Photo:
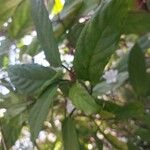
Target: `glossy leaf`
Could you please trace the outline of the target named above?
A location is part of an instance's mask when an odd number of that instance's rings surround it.
[[[146,65],[143,52],[141,50],[140,46],[137,44],[135,44],[131,51],[129,56],[128,67],[129,75],[129,79],[135,91],[138,96],[143,96],[147,94],[149,90],[148,84],[149,86],[148,80],[148,76],[146,72]]]
[[[94,99],[86,90],[80,83],[75,83],[77,84],[74,84],[71,88],[69,92],[69,97],[74,105],[79,109],[80,109],[87,114],[89,114],[89,115],[97,112],[100,111],[100,107],[97,104]]]
[[[13,83],[18,91],[24,94],[31,95],[35,94],[39,94],[48,87],[48,86],[57,81],[61,78],[62,73],[59,70],[58,72],[55,70],[51,68],[49,68],[34,64],[27,64],[25,65],[18,65],[10,66],[8,72],[10,78],[12,83]]]
[[[124,24],[126,15],[127,15],[129,4],[130,2],[127,0],[122,1],[118,0],[111,0],[107,1],[103,1],[98,10],[94,16],[86,25],[82,31],[79,39],[77,44],[74,62],[74,65],[77,76],[80,79],[88,80],[92,82],[94,84],[98,82],[103,72],[103,71],[111,56],[115,50],[121,34],[122,28]],[[120,13],[116,13],[116,9],[118,12]]]
[[[29,119],[29,123],[32,135],[32,140],[34,141],[37,137],[39,132],[42,128],[44,121],[45,121],[49,111],[50,106],[52,106],[57,90],[57,86],[55,85],[52,86],[47,89],[37,100],[30,112]]]
[[[57,67],[61,66],[60,56],[57,43],[54,37],[52,26],[52,24],[49,18],[49,16],[48,11],[47,11],[43,0],[32,0],[32,11],[33,19],[37,32],[37,36],[39,40],[41,45],[42,45],[46,58],[52,66]]]
[[[73,119],[69,117],[67,118],[63,121],[62,128],[62,135],[64,147],[64,150],[80,150],[79,142],[78,141],[78,137],[76,131],[75,125]]]

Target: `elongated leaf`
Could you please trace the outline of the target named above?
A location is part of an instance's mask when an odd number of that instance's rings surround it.
[[[73,121],[73,119],[68,117],[69,118],[67,118],[63,121],[62,128],[62,133],[64,148],[64,150],[80,150],[78,139],[76,131],[75,125]]]
[[[52,19],[52,24],[54,32],[54,35],[56,39],[58,39],[64,34],[67,29],[69,29],[74,22],[79,11],[82,5],[82,0],[77,0],[75,1],[68,6],[64,9],[62,11],[59,15],[59,16],[60,17],[56,16]],[[27,53],[32,56],[33,56],[40,52],[41,50],[42,52],[42,49],[38,40],[36,39],[38,38],[34,38],[31,44],[27,47],[26,52]],[[62,23],[63,21],[63,25]],[[65,25],[65,29],[64,27]]]
[[[35,94],[39,94],[39,92],[41,92],[47,87],[51,84],[55,82],[59,79],[60,79],[61,74],[62,73],[51,68],[49,68],[34,64],[27,64],[25,65],[18,65],[10,66],[8,72],[10,78],[12,82],[15,86],[18,91],[24,94],[31,95]]]
[[[121,141],[116,137],[110,134],[106,134],[105,136],[106,138],[113,146],[114,147],[120,150],[128,150],[128,148],[127,144]]]
[[[81,109],[83,111],[88,114],[96,113],[96,112],[100,111],[100,107],[98,105],[95,101],[93,97],[88,93],[84,87],[82,87],[82,85],[78,83],[76,83],[76,84],[72,86],[69,92],[69,97],[74,105],[79,109]]]
[[[56,96],[57,87],[58,86],[54,85],[52,86],[40,96],[31,110],[29,118],[29,123],[31,130],[32,136],[32,140],[35,140],[37,138],[38,134],[41,129],[43,125],[44,120],[45,121],[49,111],[49,109],[52,104],[54,100],[55,94]]]
[[[130,118],[142,116],[144,112],[144,108],[142,104],[138,102],[131,102],[123,106],[121,106],[117,104],[110,102],[106,101],[98,100],[99,105],[103,106],[103,110],[111,113],[115,116],[113,117],[119,118],[121,120],[125,120]]]
[[[146,34],[145,35],[140,37],[136,43],[140,46],[141,51],[145,53],[147,50],[148,49],[150,48],[150,40],[149,36],[150,38],[150,33]],[[128,66],[129,52],[126,53],[126,54],[119,59],[118,63],[117,63],[115,68],[118,70],[120,71],[118,72],[127,71],[128,70]]]
[[[142,96],[146,95],[147,94],[149,89],[148,84],[149,86],[148,76],[146,72],[146,66],[143,52],[141,50],[140,46],[137,44],[135,44],[135,45],[132,49],[129,56],[128,66],[129,76],[130,81],[134,89],[137,94],[137,95]]]
[[[0,27],[10,18],[13,13],[15,9],[22,0],[0,0],[0,11],[1,9],[0,14]]]
[[[54,34],[56,38],[59,38],[66,30],[66,29],[70,28],[72,24],[73,24],[76,19],[76,15],[77,16],[79,11],[81,8],[82,4],[82,0],[77,0],[75,1],[74,1],[69,5],[66,6],[59,15],[59,17],[57,16],[52,19],[52,23],[54,31]]]
[[[22,1],[18,7],[16,9],[14,13],[12,18],[12,22],[10,23],[9,30],[8,29],[9,35],[13,38],[19,38],[23,36],[25,34],[27,34],[29,27],[31,30],[32,25],[31,24],[31,15],[30,4],[30,0],[25,0],[23,1]]]
[[[150,31],[150,13],[145,11],[132,11],[128,13],[127,20],[125,25],[123,29],[123,33],[130,34],[130,33],[141,34],[145,33]]]
[[[48,11],[47,11],[43,0],[31,0],[32,8],[33,20],[36,27],[37,33],[38,38],[42,46],[46,56],[46,58],[52,66],[56,67],[61,66],[60,56],[58,48],[58,46],[54,37],[53,33],[52,24],[49,18],[49,16]]]
[[[21,121],[21,116],[19,115],[20,116],[16,116],[16,117],[9,120],[6,119],[1,122],[1,128],[3,136],[6,146],[7,149],[9,149],[14,145],[16,141],[19,137],[21,130],[22,126]]]
[[[103,1],[101,5],[95,15],[87,24],[82,31],[79,39],[77,44],[75,56],[74,63],[75,70],[78,78],[91,81],[94,84],[98,82],[107,63],[108,63],[109,59],[115,50],[116,47],[119,40],[123,25],[125,21],[125,18],[127,14],[129,4],[129,0],[119,1],[121,0],[109,0],[107,1]]]
[[[30,102],[26,102],[22,103],[12,104],[11,107],[8,107],[5,115],[7,118],[13,118],[18,115],[25,111],[26,110],[27,110],[28,105],[32,103]]]

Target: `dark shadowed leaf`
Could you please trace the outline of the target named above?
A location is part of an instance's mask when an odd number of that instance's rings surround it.
[[[129,5],[129,0],[120,1],[120,0],[111,0],[107,1],[104,1],[98,9],[98,10],[95,15],[86,25],[82,31],[79,39],[77,44],[75,56],[74,63],[75,70],[78,78],[91,81],[94,84],[98,82],[103,72],[103,71],[111,56],[115,50],[120,37],[122,27],[123,27],[127,13]],[[120,13],[116,13],[116,9],[118,12]]]
[[[44,52],[46,56],[46,58],[52,66],[57,67],[61,66],[60,56],[57,43],[54,37],[52,26],[52,24],[49,18],[49,16],[48,11],[47,11],[43,0],[33,0],[31,1],[32,7],[32,11],[33,19],[37,32],[37,36],[41,45],[42,45]]]
[[[75,125],[72,118],[69,117],[67,118],[63,121],[62,128],[62,133],[64,148],[64,150],[80,150],[80,148],[77,135]]]
[[[10,78],[12,82],[15,86],[18,91],[24,94],[31,95],[35,94],[39,94],[50,85],[55,82],[59,79],[61,78],[62,72],[58,71],[58,72],[55,70],[51,68],[45,67],[35,64],[27,64],[25,65],[18,65],[10,66],[8,72]]]
[[[145,11],[132,11],[128,13],[127,20],[125,25],[123,29],[123,33],[129,34],[133,33],[137,34],[141,34],[146,33],[150,31],[150,13]]]
[[[21,115],[17,116],[9,120],[7,119],[3,120],[2,125],[1,123],[1,128],[3,136],[4,139],[6,143],[4,144],[6,144],[6,148],[10,149],[15,143],[16,141],[19,137],[22,126],[21,121],[21,116],[19,116]]]
[[[138,96],[143,96],[147,94],[149,90],[149,85],[148,76],[146,72],[146,65],[145,61],[144,54],[141,49],[139,45],[137,44],[135,44],[130,53],[128,63],[129,79],[135,91]]]
[[[52,106],[54,99],[54,98],[56,95],[57,90],[57,86],[55,85],[52,86],[48,88],[50,89],[48,89],[39,97],[31,110],[29,118],[29,124],[31,129],[32,137],[33,142],[37,137],[39,132],[42,128],[44,121],[45,121],[49,111],[50,107],[51,106]]]

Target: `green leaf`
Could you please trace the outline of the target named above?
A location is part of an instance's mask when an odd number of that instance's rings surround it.
[[[75,84],[71,87],[71,88],[69,92],[69,97],[74,105],[79,109],[83,111],[84,112],[89,115],[97,112],[100,111],[100,106],[98,106],[98,105],[95,101],[94,99],[86,90],[81,84],[77,83]]]
[[[136,43],[140,46],[140,49],[143,50],[141,51],[145,53],[147,50],[148,49],[150,48],[150,40],[149,36],[150,38],[150,33],[146,34],[140,37]],[[127,71],[128,70],[128,66],[129,52],[128,52],[123,56],[121,57],[117,63],[115,68],[118,70],[119,70],[119,72],[123,71]]]
[[[120,150],[128,150],[128,148],[127,144],[121,141],[116,137],[110,134],[106,134],[105,137],[114,147]]]
[[[128,13],[127,20],[125,25],[123,29],[123,33],[129,34],[133,33],[137,34],[141,34],[146,33],[150,31],[150,13],[145,11],[132,11]]]
[[[125,105],[126,106],[121,107],[117,110],[116,111],[116,117],[118,117],[120,119],[126,119],[136,117],[138,118],[143,115],[144,111],[144,108],[142,104],[137,102],[131,102]]]
[[[52,68],[44,67],[39,65],[33,64],[27,64],[23,65],[18,65],[10,66],[8,70],[8,73],[12,83],[14,84],[17,90],[21,93],[29,95],[38,94],[39,94],[47,88],[47,87],[55,82],[56,82],[61,78],[62,72],[58,71],[58,72]]]
[[[146,141],[150,141],[150,130],[145,128],[139,128],[136,132],[135,134],[141,137],[142,139],[142,140]]]
[[[6,146],[7,149],[9,149],[14,145],[16,141],[19,137],[21,130],[22,126],[21,121],[21,116],[19,115],[20,116],[16,116],[16,117],[9,120],[7,119],[3,120],[1,125],[1,129],[2,133]]]
[[[55,96],[57,91],[57,87],[58,86],[54,85],[52,86],[43,93],[37,100],[30,112],[29,119],[29,123],[31,130],[32,138],[33,142],[37,137],[39,132],[42,128],[44,121],[45,121],[49,111],[50,106],[52,106],[54,99]]]
[[[137,44],[135,44],[130,53],[128,63],[129,79],[135,91],[138,96],[143,96],[147,94],[149,90],[149,87],[148,76],[146,72],[146,65],[145,61],[144,54],[141,49],[139,45]]]
[[[1,3],[0,8],[1,11],[0,12],[0,27],[11,17],[15,9],[22,0],[0,0],[0,5]]]
[[[52,19],[52,24],[54,32],[54,35],[56,39],[58,39],[64,34],[67,29],[69,29],[74,22],[78,12],[79,12],[80,9],[82,4],[82,0],[77,0],[75,1],[68,6],[64,9],[62,11],[59,15],[59,16],[60,17],[56,16]],[[26,48],[25,52],[30,55],[33,56],[40,52],[41,51],[42,51],[41,45],[40,44],[38,40],[36,39],[38,38],[34,38],[31,44]],[[62,23],[63,21],[63,25]],[[64,27],[65,25],[65,29]]]
[[[65,7],[64,8],[60,14],[58,15],[60,16],[56,16],[52,19],[53,31],[54,29],[54,34],[57,39],[61,37],[60,36],[64,33],[65,33],[65,31],[71,27],[76,19],[76,15],[77,16],[79,11],[81,8],[82,4],[82,0],[78,0],[74,1]]]
[[[29,54],[30,56],[34,56],[40,52],[42,51],[41,45],[40,44],[37,38],[33,38],[33,39],[30,45],[29,44],[25,50],[25,53]]]
[[[31,102],[30,102],[23,102],[25,103],[20,103],[14,104],[7,108],[7,110],[5,116],[8,118],[12,118],[20,114],[26,110],[27,110],[27,109],[30,103],[31,105]]]
[[[79,0],[82,1],[83,4],[81,10],[80,9],[80,14],[78,15],[83,16],[84,16],[88,14],[89,13],[91,12],[89,11],[95,11],[95,10],[99,5],[101,0],[91,0],[93,1],[89,0]],[[66,0],[65,3],[64,7],[68,6],[69,5],[73,2],[75,1],[73,0]]]
[[[85,25],[86,24],[80,23],[75,24],[71,29],[70,29],[68,34],[67,35],[68,40],[69,40],[74,47],[75,47],[75,46],[77,42],[79,37],[82,30]]]
[[[27,34],[29,28],[30,30],[32,26],[31,23],[31,15],[30,4],[30,0],[25,0],[23,1],[22,1],[18,7],[16,9],[12,18],[12,22],[10,24],[8,32],[9,32],[10,37],[15,38],[19,38],[23,36],[25,34]]]
[[[57,43],[54,37],[52,26],[52,24],[49,18],[49,16],[48,11],[47,11],[43,0],[32,0],[32,10],[33,20],[36,27],[37,32],[37,36],[39,40],[41,45],[42,45],[44,52],[46,56],[46,58],[52,66],[57,67],[61,66],[61,63],[60,56]]]
[[[93,90],[93,95],[96,96],[102,95],[107,93],[109,91],[114,91],[120,87],[122,84],[123,86],[123,84],[128,78],[128,72],[121,72],[123,73],[119,73],[117,78],[117,82],[115,83],[111,83],[109,84],[105,81],[101,82],[94,87]]]
[[[111,56],[115,50],[118,43],[125,20],[127,13],[129,5],[129,0],[119,1],[121,0],[110,0],[108,1],[103,1],[98,10],[94,16],[86,25],[82,31],[79,39],[77,45],[75,54],[74,65],[77,76],[80,79],[88,80],[92,82],[94,84],[98,82],[103,72],[103,71]]]
[[[138,102],[131,102],[122,106],[115,103],[109,102],[110,101],[97,100],[97,101],[101,107],[102,105],[103,107],[103,111],[108,112],[113,114],[115,118],[117,118],[121,120],[125,120],[130,118],[137,117],[137,118],[142,116],[144,112],[144,108],[142,104]]]
[[[70,88],[71,88],[72,84],[70,81],[63,81],[59,82],[59,87],[62,92],[64,96],[68,97]]]
[[[62,128],[62,133],[64,148],[64,150],[80,150],[79,142],[78,141],[78,137],[76,131],[75,125],[72,118],[69,117],[67,118],[63,121]]]

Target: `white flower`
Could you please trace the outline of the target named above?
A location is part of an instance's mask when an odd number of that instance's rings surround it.
[[[4,114],[7,110],[5,108],[1,108],[0,111],[0,118],[3,118],[4,116]]]
[[[31,138],[25,137],[22,138],[16,141],[15,145],[12,147],[12,150],[33,150],[33,144],[30,139]]]
[[[118,71],[119,70],[115,70],[111,69],[107,71],[106,71],[104,75],[103,76],[104,79],[106,79],[106,81],[108,84],[113,83],[115,83],[117,81]]]
[[[0,86],[0,93],[4,95],[6,95],[10,92],[5,86],[1,85]]]
[[[47,137],[47,132],[45,131],[40,131],[39,135],[38,136],[39,141],[41,142],[45,142]]]
[[[26,45],[30,45],[33,39],[34,38],[30,35],[26,35],[22,40],[23,44]]]
[[[34,56],[34,63],[45,66],[45,67],[49,66],[49,64],[45,57],[45,55],[43,51]]]
[[[29,138],[31,137],[31,133],[25,128],[23,128],[22,133],[23,136]]]
[[[74,106],[71,101],[72,100],[68,100],[67,103],[67,104],[66,108],[68,113],[71,113],[75,107]]]
[[[61,55],[61,60],[66,62],[68,64],[72,63],[73,59],[74,59],[73,55],[67,54],[63,54],[65,55]]]
[[[47,138],[50,142],[54,143],[55,142],[57,137],[56,136],[55,134],[51,133],[50,132],[47,136]]]

